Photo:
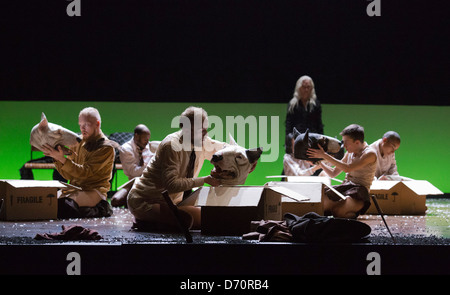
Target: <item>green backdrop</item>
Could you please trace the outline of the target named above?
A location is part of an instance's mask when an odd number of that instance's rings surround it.
[[[227,139],[227,131],[234,132],[234,136],[238,143],[247,147],[252,147],[256,144],[263,147],[266,161],[260,161],[255,171],[249,175],[246,184],[253,185],[263,185],[267,180],[266,175],[279,175],[282,170],[284,135],[284,124],[287,103],[274,104],[230,103],[169,103],[99,102],[54,102],[0,101],[1,114],[0,119],[0,179],[20,179],[19,169],[30,157],[29,133],[32,127],[40,121],[41,111],[45,113],[49,121],[78,132],[78,113],[83,107],[92,106],[98,108],[102,117],[102,130],[107,135],[116,132],[131,132],[138,123],[145,123],[151,130],[151,140],[161,140],[168,134],[178,129],[171,127],[171,121],[190,105],[203,107],[209,115],[222,120],[223,126],[212,124],[211,133],[217,139]],[[325,135],[341,138],[338,134],[344,127],[352,123],[357,123],[365,127],[367,143],[371,143],[381,137],[388,130],[395,130],[402,136],[401,148],[395,153],[400,174],[416,179],[424,179],[429,181],[445,193],[450,193],[450,186],[447,170],[450,165],[448,149],[450,145],[450,107],[432,106],[344,105],[322,104]],[[246,136],[238,135],[236,127],[232,130],[225,124],[238,122],[241,115],[248,122],[257,122],[257,126],[246,124]],[[51,170],[34,170],[35,179],[51,179]],[[208,175],[213,166],[206,161],[200,175]],[[118,179],[119,186],[127,180],[123,172],[119,170]],[[32,157],[37,158],[43,156],[41,152],[34,152]],[[338,178],[343,179],[343,173]]]

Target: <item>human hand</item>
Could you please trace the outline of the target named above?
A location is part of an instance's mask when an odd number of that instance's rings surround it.
[[[319,149],[315,149],[309,148],[307,151],[307,156],[311,158],[324,158],[325,154],[326,154],[322,147],[319,144]]]
[[[204,178],[204,182],[212,186],[217,186],[221,185],[221,180],[213,177],[211,176],[207,176],[205,177]]]
[[[64,151],[61,146],[58,145],[56,150],[51,146],[49,144],[45,144],[42,149],[43,152],[45,156],[49,156],[63,164],[65,163],[66,159],[64,155]]]

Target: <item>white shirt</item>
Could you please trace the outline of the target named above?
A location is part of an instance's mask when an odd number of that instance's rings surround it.
[[[122,165],[124,173],[130,180],[136,177],[141,176],[143,171],[150,161],[154,155],[154,153],[152,153],[148,143],[142,151],[142,155],[144,164],[141,167],[139,164],[140,159],[139,152],[139,148],[136,144],[133,139],[123,144],[122,147],[123,150],[120,153],[120,158]]]
[[[370,145],[370,147],[374,149],[376,151],[377,155],[377,165],[375,175],[376,178],[379,178],[384,175],[399,175],[397,169],[397,167],[395,157],[395,152],[390,155],[386,155],[382,156],[381,153],[381,146],[382,139],[379,139]]]
[[[314,174],[314,166],[311,166],[306,160],[298,159],[294,158],[291,154],[285,154],[283,160],[284,175],[291,176],[309,176]]]

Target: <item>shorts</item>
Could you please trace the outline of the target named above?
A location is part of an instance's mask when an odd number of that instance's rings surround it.
[[[369,193],[368,189],[364,186],[359,185],[352,182],[349,182],[338,185],[332,187],[343,195],[348,196],[356,200],[359,200],[364,202],[363,208],[357,212],[357,215],[361,215],[365,213],[371,205]],[[338,201],[342,199],[334,192],[331,189],[327,188],[325,190],[325,194],[329,199],[333,201]]]

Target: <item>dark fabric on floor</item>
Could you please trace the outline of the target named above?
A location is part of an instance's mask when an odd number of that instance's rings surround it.
[[[66,227],[65,225],[61,225],[63,230],[59,233],[50,233],[36,234],[35,239],[38,240],[64,240],[68,241],[79,240],[99,240],[103,238],[97,231],[93,230],[77,225],[73,225]]]

